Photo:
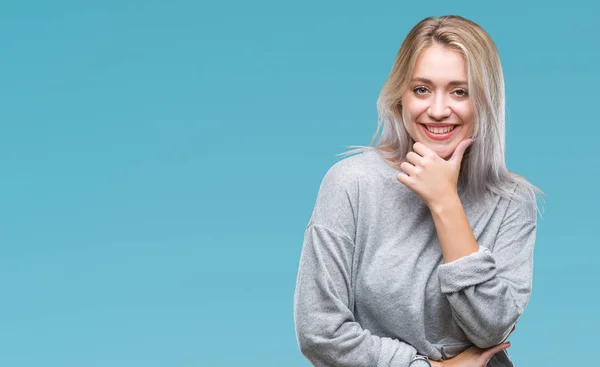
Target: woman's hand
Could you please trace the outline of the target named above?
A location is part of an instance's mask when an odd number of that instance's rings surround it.
[[[441,362],[439,361],[430,361],[432,367],[485,367],[494,354],[510,347],[510,342],[504,342],[489,348],[483,349],[473,346],[467,349],[453,358]],[[516,323],[515,325],[509,334],[510,335],[516,329]]]
[[[457,183],[463,156],[466,149],[472,144],[473,140],[468,138],[459,143],[453,154],[447,161],[439,156],[432,150],[422,143],[418,142],[413,145],[413,150],[407,154],[405,162],[401,163],[400,168],[406,175],[400,172],[397,176],[398,181],[404,184],[417,194],[430,208],[446,200],[449,196],[457,194]]]
[[[486,349],[482,349],[475,346],[470,347],[452,359],[444,360],[443,362],[431,361],[432,367],[485,367],[492,356],[496,353],[508,348],[510,346],[510,342],[502,343]]]

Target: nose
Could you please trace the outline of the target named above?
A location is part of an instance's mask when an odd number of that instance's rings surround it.
[[[427,111],[428,115],[433,119],[440,120],[450,116],[451,114],[451,110],[445,95],[441,94],[437,94],[431,99],[431,103]]]

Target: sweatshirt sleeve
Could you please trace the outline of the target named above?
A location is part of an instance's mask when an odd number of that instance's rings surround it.
[[[485,348],[499,344],[507,338],[528,303],[532,289],[533,265],[533,253],[536,235],[537,219],[535,209],[527,208],[514,200],[510,202],[494,243],[493,252],[487,247],[480,245],[478,251],[449,263],[440,265],[438,269],[441,289],[449,301],[454,318],[471,341],[480,348]]]
[[[354,180],[337,165],[328,171],[320,187],[314,211],[305,232],[294,297],[294,319],[297,341],[303,355],[316,367],[334,366],[355,367],[407,367],[418,351],[408,344],[395,339],[373,335],[369,330],[363,328],[355,319],[352,311],[354,299],[352,289],[352,261],[354,250],[354,211],[356,194]]]

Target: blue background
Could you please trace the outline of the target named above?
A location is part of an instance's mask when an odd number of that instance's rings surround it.
[[[547,194],[543,220],[539,220],[533,295],[511,339],[510,353],[517,366],[564,366],[576,355],[597,359],[598,301],[598,177],[599,51],[598,10],[577,0],[556,4],[523,2],[482,5],[478,2],[293,2],[271,1],[205,3],[194,1],[2,1],[0,11],[0,366],[309,366],[297,349],[293,325],[292,301],[303,236],[322,176],[349,144],[368,144],[376,126],[376,99],[406,33],[423,17],[458,14],[477,22],[491,34],[501,53],[507,85],[507,161],[510,169],[524,175]]]

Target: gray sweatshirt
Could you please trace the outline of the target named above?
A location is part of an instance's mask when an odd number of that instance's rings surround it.
[[[484,203],[468,202],[460,185],[458,191],[470,224],[479,245],[479,251],[445,264],[430,210],[415,193],[395,178],[399,171],[391,166],[374,150],[341,159],[330,167],[320,185],[315,206],[305,231],[294,298],[294,319],[297,339],[301,352],[314,366],[373,367],[407,367],[418,352],[436,360],[450,359],[474,344],[484,349],[504,341],[528,304],[532,288],[533,256],[537,218],[534,208],[498,197]],[[495,354],[487,364],[491,367],[514,366],[505,350]]]

